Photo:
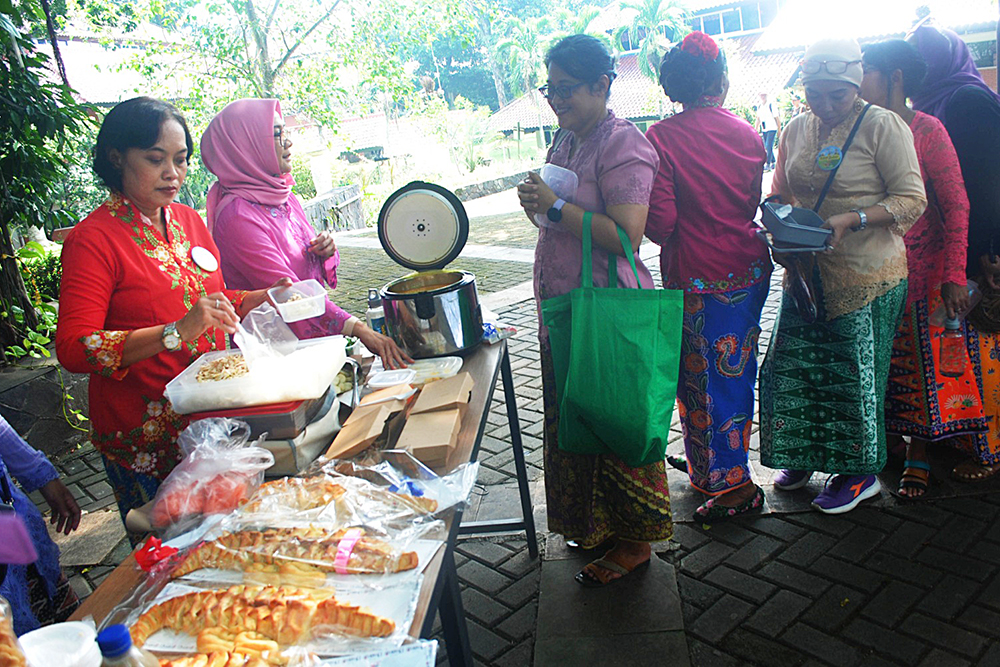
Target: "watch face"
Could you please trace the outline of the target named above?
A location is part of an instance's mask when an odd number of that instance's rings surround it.
[[[548,210],[546,215],[549,220],[553,222],[558,222],[561,220],[562,214],[561,210],[556,208],[553,206]]]

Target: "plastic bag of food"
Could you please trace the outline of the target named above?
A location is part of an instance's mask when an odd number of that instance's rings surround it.
[[[7,667],[25,667],[27,663],[13,628],[12,610],[6,598],[0,597],[0,665]]]
[[[176,534],[194,525],[205,515],[230,513],[255,492],[262,482],[264,471],[274,463],[273,454],[256,444],[263,441],[264,435],[255,444],[248,444],[250,429],[244,422],[223,418],[212,418],[192,422],[178,437],[178,444],[184,454],[184,459],[168,476],[158,489],[151,512],[152,525],[158,529],[169,529],[169,534]]]

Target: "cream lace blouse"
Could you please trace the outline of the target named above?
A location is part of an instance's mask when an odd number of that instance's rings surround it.
[[[865,230],[847,233],[834,251],[815,255],[822,282],[823,303],[827,319],[832,319],[862,307],[890,290],[907,277],[906,253],[903,236],[925,210],[926,197],[912,134],[905,122],[895,113],[873,105],[868,111],[818,213],[823,219],[858,208],[880,205],[892,214],[894,222],[888,225],[869,224]],[[833,129],[828,139],[819,142],[820,120],[809,111],[792,119],[781,136],[772,190],[786,201],[805,208],[813,208],[830,173],[818,167],[817,156],[827,146],[842,147],[864,105],[859,99],[850,115]]]

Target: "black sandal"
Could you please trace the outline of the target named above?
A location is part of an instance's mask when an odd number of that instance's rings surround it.
[[[667,463],[672,467],[686,474],[689,472],[688,468],[688,464],[685,458],[679,456],[667,455],[666,458]]]
[[[609,585],[621,580],[633,573],[649,566],[652,555],[648,559],[630,569],[606,557],[595,560],[579,572],[575,577],[575,581],[584,587],[597,588]],[[590,564],[620,575],[612,579],[603,582],[588,569]]]
[[[897,494],[901,497],[911,499],[922,497],[927,492],[930,473],[930,466],[928,462],[924,461],[908,459],[904,461],[904,467],[898,487]],[[913,489],[920,492],[914,495],[902,493],[906,489]]]

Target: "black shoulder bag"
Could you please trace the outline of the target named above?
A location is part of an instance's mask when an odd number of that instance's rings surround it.
[[[795,302],[799,316],[807,323],[814,323],[819,317],[819,308],[813,283],[813,275],[814,263],[810,261],[807,266],[803,259],[797,255],[792,255],[786,265],[789,291]],[[838,170],[842,164],[860,126],[871,104],[866,104],[855,123],[842,148],[840,161],[831,171],[821,191],[818,199],[813,209],[817,214],[831,187]]]

